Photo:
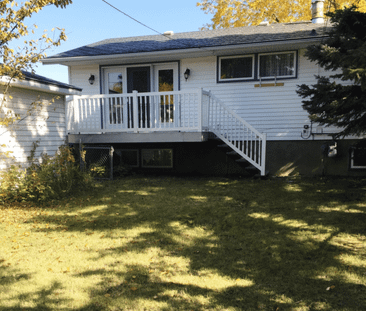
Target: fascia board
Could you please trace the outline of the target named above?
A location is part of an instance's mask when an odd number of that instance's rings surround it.
[[[39,91],[56,94],[59,95],[81,95],[81,91],[79,91],[75,89],[58,87],[58,86],[50,84],[45,84],[30,80],[26,80],[12,79],[11,82],[9,77],[4,76],[0,78],[0,84],[3,85],[8,85],[10,80],[10,86],[15,87]]]
[[[110,64],[113,60],[126,61],[126,62],[144,60],[148,59],[152,61],[163,59],[167,59],[166,56],[175,59],[181,56],[185,58],[201,57],[224,54],[225,54],[225,51],[243,50],[241,49],[250,50],[257,50],[264,47],[273,48],[280,46],[292,45],[292,49],[295,45],[300,48],[304,48],[309,45],[318,43],[326,37],[324,36],[315,37],[306,39],[282,40],[276,41],[244,44],[197,48],[188,49],[172,50],[136,53],[87,56],[68,57],[54,58],[47,58],[40,60],[44,65],[53,64],[59,64],[69,66],[69,65],[86,64],[100,64],[98,65]]]

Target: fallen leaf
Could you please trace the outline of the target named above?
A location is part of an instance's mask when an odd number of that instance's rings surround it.
[[[132,292],[133,291],[135,291],[139,288],[133,287],[131,287]]]

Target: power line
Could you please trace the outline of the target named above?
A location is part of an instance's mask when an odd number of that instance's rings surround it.
[[[126,13],[117,8],[105,0],[101,0],[111,7],[129,18],[145,27],[166,38],[172,41],[174,41],[178,42],[182,45],[186,47],[191,48],[191,46],[174,38],[171,38],[170,35],[167,35],[160,32],[150,27],[143,23],[132,17]],[[199,46],[198,48],[200,48]]]
[[[101,1],[105,2],[105,3],[110,6],[119,12],[123,14],[129,18],[140,24],[145,27],[155,32],[160,35],[162,35],[170,39],[170,38],[166,36],[160,32],[150,27],[134,18],[117,8],[108,2],[104,0]]]

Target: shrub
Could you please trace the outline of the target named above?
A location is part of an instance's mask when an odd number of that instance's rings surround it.
[[[34,156],[30,158],[30,166],[24,170],[21,166],[12,165],[7,171],[0,172],[0,202],[13,202],[28,201],[43,202],[47,200],[60,198],[64,196],[72,194],[79,190],[90,187],[92,183],[92,177],[87,173],[81,171],[74,158],[71,148],[67,146],[61,146],[55,156],[51,157],[46,154],[42,155],[41,161],[34,160]]]

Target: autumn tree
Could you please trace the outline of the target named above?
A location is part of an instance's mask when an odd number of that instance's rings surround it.
[[[283,23],[299,21],[307,21],[311,20],[311,4],[312,0],[282,0],[280,1],[266,0],[204,0],[196,4],[206,13],[213,15],[211,24],[204,25],[203,29],[211,29],[246,26],[251,25],[257,25],[263,21],[267,21],[271,23]],[[324,0],[324,7],[326,12],[332,12],[345,6],[357,5],[361,12],[366,12],[366,0]]]
[[[335,72],[329,77],[317,76],[317,83],[311,86],[304,84],[298,87],[297,93],[304,98],[303,103],[303,107],[309,114],[311,120],[325,126],[337,126],[341,131],[334,137],[343,137],[349,135],[354,135],[358,136],[366,134],[366,13],[356,11],[355,7],[351,7],[343,10],[338,10],[333,13],[328,13],[333,25],[329,32],[329,38],[321,44],[309,46],[307,50],[306,55],[310,60],[315,62],[326,70]]]
[[[45,57],[45,51],[52,46],[59,46],[62,41],[66,40],[65,30],[57,28],[58,34],[51,37],[46,31],[41,35],[39,39],[27,39],[30,34],[35,34],[38,25],[29,26],[26,22],[35,14],[47,6],[52,5],[63,8],[72,3],[72,0],[30,0],[20,3],[10,0],[0,0],[0,76],[2,84],[0,91],[0,127],[7,127],[22,118],[6,107],[11,95],[9,92],[12,79],[23,79],[23,71],[32,71],[35,64]],[[14,42],[18,44],[19,48],[12,48]],[[0,155],[1,153],[1,147],[6,147],[0,144]]]

